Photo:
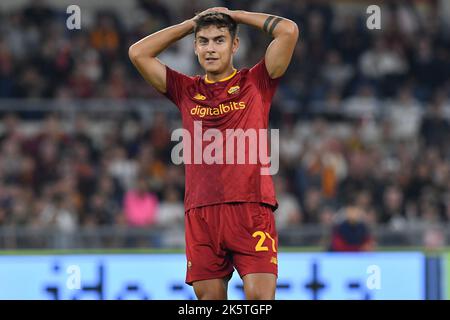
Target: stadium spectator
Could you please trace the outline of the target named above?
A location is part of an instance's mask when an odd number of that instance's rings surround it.
[[[185,245],[184,216],[185,218],[184,206],[179,193],[174,187],[168,187],[164,193],[163,199],[158,209],[157,218],[157,222],[158,226],[165,228],[165,231],[161,238],[161,246],[169,248],[176,247],[184,247]]]
[[[354,204],[350,204],[344,208],[342,214],[344,216],[339,219],[333,227],[331,238],[330,251],[337,252],[348,252],[369,251],[373,250],[374,240],[370,230],[364,219],[364,214],[363,210]]]
[[[139,227],[143,227],[155,224],[157,220],[157,215],[159,202],[155,194],[148,191],[148,182],[146,178],[141,176],[137,180],[136,187],[126,192],[124,199],[124,212],[127,223],[131,226]]]
[[[285,178],[280,176],[275,179],[274,180],[279,206],[276,213],[275,218],[277,227],[281,229],[291,226],[295,226],[301,224],[303,219],[301,209],[297,199],[293,194],[289,193],[287,186],[287,182]]]

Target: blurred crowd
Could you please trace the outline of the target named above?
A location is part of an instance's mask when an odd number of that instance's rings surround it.
[[[295,225],[317,224],[329,226],[346,219],[362,221],[370,227],[380,225],[399,231],[424,224],[437,226],[450,220],[450,29],[441,15],[440,1],[383,1],[382,30],[367,30],[365,10],[356,15],[336,10],[331,1],[239,1],[223,0],[216,3],[230,8],[268,12],[290,18],[299,24],[301,35],[291,65],[280,86],[271,110],[271,126],[280,129],[280,173],[274,177],[280,205],[276,216],[279,229]],[[3,112],[0,140],[0,226],[25,225],[38,228],[53,226],[72,233],[80,226],[113,225],[129,225],[137,227],[183,225],[184,169],[171,164],[171,131],[180,125],[159,111],[148,124],[136,116],[120,117],[104,127],[81,114],[70,123],[58,115],[49,113],[38,128],[23,130],[29,124],[14,112]],[[120,11],[98,11],[89,26],[73,32],[65,28],[66,14],[41,1],[33,1],[23,9],[0,13],[0,98],[47,98],[64,101],[94,98],[104,98],[116,100],[161,98],[135,71],[128,59],[128,46],[150,33],[190,17],[204,8],[199,0],[185,3],[176,14],[161,0],[136,0],[136,7],[140,14],[132,23],[124,23]],[[236,67],[251,66],[262,57],[269,40],[262,32],[241,26],[241,47],[236,57]],[[191,40],[185,38],[159,57],[172,67],[188,74],[201,72],[194,59]]]

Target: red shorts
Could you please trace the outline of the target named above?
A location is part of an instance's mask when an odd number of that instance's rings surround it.
[[[185,213],[187,270],[186,283],[190,285],[195,281],[220,278],[224,278],[232,274],[235,266],[241,278],[250,273],[271,273],[277,275],[278,270],[277,263],[277,257],[278,237],[275,226],[274,214],[271,207],[260,203],[244,203],[227,203],[190,209]]]

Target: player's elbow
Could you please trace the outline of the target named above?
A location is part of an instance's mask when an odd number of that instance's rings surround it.
[[[296,41],[298,39],[299,35],[299,30],[298,25],[294,22],[289,20],[289,22],[285,29],[285,33],[290,37]]]
[[[142,59],[143,58],[148,58],[152,57],[152,53],[150,52],[145,51],[141,48],[135,44],[129,47],[128,54],[131,61],[135,62]]]
[[[139,53],[136,47],[134,46],[136,45],[131,45],[133,46],[130,46],[128,51],[128,55],[131,61],[133,61],[133,62],[137,60],[139,56]]]

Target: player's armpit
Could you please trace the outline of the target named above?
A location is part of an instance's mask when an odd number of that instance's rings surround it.
[[[150,57],[140,56],[134,53],[132,47],[130,47],[129,54],[130,59],[144,79],[150,84],[157,90],[162,93],[166,93],[166,66],[159,61],[156,57]]]
[[[299,35],[297,24],[290,20],[282,18],[276,18],[271,16],[267,18],[265,25],[265,30],[275,38],[273,40],[269,45],[266,51],[265,58],[266,67],[270,77],[273,79],[280,77],[284,74],[291,60]]]

